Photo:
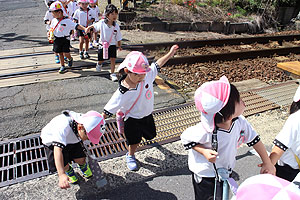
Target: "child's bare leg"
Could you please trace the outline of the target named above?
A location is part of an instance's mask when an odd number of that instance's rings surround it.
[[[112,75],[115,71],[115,68],[116,58],[110,58],[111,66],[110,64],[111,70]]]
[[[72,58],[70,53],[64,53],[64,56],[68,58],[70,61],[71,59]]]
[[[84,156],[83,158],[78,158],[73,160],[80,165],[84,165],[86,163],[86,159]]]
[[[79,39],[79,51],[82,52],[83,50],[84,37],[82,36],[80,36]]]
[[[59,53],[59,58],[61,66],[64,66],[64,53]]]
[[[129,145],[128,154],[132,156],[133,156],[139,144],[140,143],[137,144]]]
[[[89,48],[89,38],[85,38],[85,51],[87,52]]]

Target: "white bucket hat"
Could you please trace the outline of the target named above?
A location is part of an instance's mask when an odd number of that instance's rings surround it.
[[[196,107],[201,113],[201,122],[206,131],[211,132],[214,130],[215,125],[214,120],[215,114],[219,112],[227,103],[229,98],[230,92],[230,84],[226,76],[222,76],[219,81],[213,81],[207,82],[203,84],[196,90],[195,95],[195,103]]]
[[[63,6],[61,2],[57,1],[56,1],[50,5],[49,11],[63,10]]]
[[[299,85],[297,90],[294,96],[293,100],[294,102],[298,102],[300,99],[300,85]]]
[[[77,113],[73,111],[69,111],[69,114],[73,120],[74,120],[78,123],[83,124],[84,127],[86,131],[88,139],[94,144],[98,144],[102,135],[105,133],[105,121],[102,115],[99,113],[95,111],[89,111],[85,114]]]

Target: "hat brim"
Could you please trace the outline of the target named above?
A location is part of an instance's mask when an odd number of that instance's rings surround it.
[[[294,96],[293,100],[294,102],[298,102],[300,99],[300,85],[299,85]]]
[[[149,66],[147,69],[141,72],[132,71],[128,68],[127,68],[130,72],[138,74],[145,74],[150,71],[151,71],[151,69]],[[117,72],[118,71],[119,72],[126,67],[128,66],[123,62],[119,65]]]
[[[202,112],[201,115],[201,123],[204,128],[207,132],[213,132],[213,131],[215,127],[214,120],[215,114],[206,114]]]

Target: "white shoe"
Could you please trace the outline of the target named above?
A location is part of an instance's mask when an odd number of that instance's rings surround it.
[[[99,43],[98,42],[94,42],[94,46],[97,46],[95,47],[99,46]]]
[[[101,72],[102,68],[102,64],[97,63],[96,67],[96,71],[99,72]]]
[[[90,41],[89,45],[89,49],[93,49],[94,47],[92,43]]]
[[[113,82],[119,81],[118,80],[117,75],[115,73],[111,73],[113,74],[110,74],[110,77]]]

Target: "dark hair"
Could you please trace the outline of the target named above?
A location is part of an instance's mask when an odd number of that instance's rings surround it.
[[[55,0],[52,0],[47,3],[48,7],[50,7],[53,2],[54,4]]]
[[[112,4],[108,4],[105,9],[105,16],[109,15],[109,14],[114,12],[118,13],[118,10],[116,6]]]
[[[240,102],[240,96],[239,92],[235,86],[231,84],[230,85],[230,93],[228,101],[226,105],[217,113],[216,114],[214,120],[215,118],[215,124],[223,122],[230,118],[235,112],[235,109],[236,103]],[[219,114],[220,113],[222,114]]]
[[[296,102],[293,101],[290,107],[290,114],[292,114],[299,110],[300,108],[300,101]]]

